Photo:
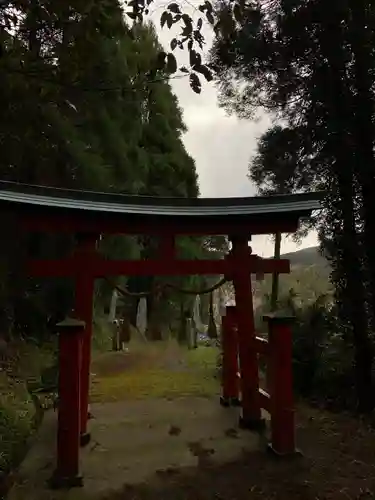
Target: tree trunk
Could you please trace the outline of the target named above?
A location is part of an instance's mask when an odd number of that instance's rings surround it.
[[[158,312],[159,304],[159,298],[155,294],[151,294],[147,296],[147,317],[148,315],[147,323],[146,336],[148,340],[153,341],[162,341],[162,334],[161,327],[159,319],[159,310]]]
[[[277,308],[278,295],[279,287],[279,274],[277,273],[273,273],[272,278],[271,302],[271,311],[275,311]],[[280,258],[281,246],[281,236],[282,236],[280,232],[275,233],[274,257],[275,259],[279,259]]]
[[[355,152],[354,157],[356,172],[362,196],[364,225],[363,226],[363,241],[367,262],[370,298],[369,302],[370,306],[372,325],[374,325],[375,313],[375,246],[372,241],[375,233],[375,213],[373,200],[375,191],[375,171],[374,148],[375,129],[373,119],[375,108],[373,88],[373,44],[371,27],[375,19],[369,19],[366,10],[366,3],[362,0],[351,0],[351,8],[352,20],[349,33],[354,59],[354,70],[355,88],[353,109],[355,110],[352,130],[353,130]]]
[[[116,289],[113,289],[112,292],[108,317],[108,322],[113,323],[113,322],[116,318],[117,302],[118,297]]]
[[[180,322],[178,332],[178,342],[182,344],[186,342],[187,340],[187,320],[188,314],[185,312],[184,307],[184,303],[182,298],[181,296],[180,305]]]
[[[40,54],[40,41],[39,36],[40,27],[39,29],[40,21],[40,12],[38,2],[35,0],[31,0],[28,14],[26,20],[26,25],[28,32],[28,47],[31,54],[34,62],[38,61]]]
[[[131,339],[131,332],[130,323],[127,317],[123,315],[123,322],[120,326],[120,344],[129,343]]]
[[[216,325],[214,317],[213,298],[213,292],[210,293],[209,304],[209,317],[208,330],[207,334],[210,339],[215,339],[218,337]]]
[[[342,255],[337,257],[341,262],[341,276],[347,279],[343,297],[344,302],[342,310],[347,315],[352,327],[355,354],[354,358],[358,407],[359,411],[368,411],[374,407],[372,371],[373,357],[372,344],[367,330],[368,324],[365,303],[364,279],[361,258],[361,252],[358,242],[358,236],[354,203],[356,195],[353,162],[353,147],[348,138],[348,127],[351,131],[352,118],[350,107],[352,94],[350,85],[347,80],[346,61],[344,51],[345,39],[341,22],[340,9],[344,6],[337,0],[336,4],[338,10],[328,9],[327,14],[322,21],[322,28],[319,34],[319,40],[323,59],[320,71],[322,78],[322,83],[327,89],[325,93],[329,134],[327,134],[326,146],[327,158],[332,158],[332,170],[335,176],[338,198],[332,200],[332,206],[338,217],[342,221],[341,236],[337,235]]]

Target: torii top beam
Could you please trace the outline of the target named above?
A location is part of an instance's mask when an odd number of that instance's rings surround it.
[[[297,230],[300,218],[310,216],[313,211],[321,208],[322,193],[310,193],[287,195],[275,195],[263,197],[229,198],[162,198],[61,189],[0,181],[0,212],[16,214],[21,229],[33,231],[62,232],[81,232],[131,234],[150,234],[157,235],[170,234],[213,235],[217,234],[228,235],[244,234],[253,235],[280,232],[293,232]]]

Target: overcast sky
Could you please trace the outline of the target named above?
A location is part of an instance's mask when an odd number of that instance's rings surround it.
[[[217,93],[213,84],[203,82],[201,95],[195,94],[191,89],[187,78],[171,80],[173,89],[179,100],[188,130],[184,137],[184,142],[189,153],[195,159],[199,182],[201,197],[231,197],[252,196],[256,194],[255,188],[247,178],[248,165],[250,157],[254,154],[258,137],[265,131],[270,124],[270,120],[265,116],[259,122],[240,120],[233,116],[228,116],[217,104]],[[273,255],[273,245],[271,239],[266,236],[253,237],[252,244],[253,252],[265,257]],[[283,253],[317,245],[317,239],[316,234],[312,233],[298,246],[288,238],[283,238],[282,247]],[[160,40],[169,52],[169,43],[173,35],[167,28],[160,29],[159,17],[162,9],[158,8],[153,14],[152,18],[158,30]],[[177,48],[176,53],[179,65],[184,64],[186,55]],[[211,41],[211,30],[208,26],[204,31],[208,49]]]

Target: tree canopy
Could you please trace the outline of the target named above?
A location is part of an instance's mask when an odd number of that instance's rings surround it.
[[[128,21],[118,0],[61,3],[54,0],[32,2],[15,1],[0,4],[0,71],[2,75],[0,86],[1,115],[0,132],[2,151],[0,158],[0,178],[12,181],[70,188],[159,196],[197,197],[199,193],[198,180],[194,161],[185,148],[182,137],[186,129],[178,102],[169,84],[170,68],[160,64],[161,47],[153,24]],[[7,240],[9,244],[3,245],[1,255],[3,280],[2,295],[2,329],[35,330],[29,325],[31,315],[41,321],[36,330],[51,316],[53,321],[72,306],[72,290],[70,281],[58,280],[46,281],[24,280],[19,272],[17,293],[13,288],[14,276],[24,256],[16,248],[14,231],[9,227]],[[112,258],[136,258],[153,253],[155,242],[145,237],[112,236],[102,238],[99,251]],[[55,257],[68,254],[73,249],[73,237],[53,235],[28,235],[24,246],[36,256]],[[186,238],[181,241],[182,251],[193,257],[206,254],[205,239]],[[98,312],[107,306],[112,291],[108,283],[100,282],[97,286],[95,303]],[[162,298],[164,305],[181,300],[172,293]],[[184,278],[180,285],[189,286],[195,278]],[[150,279],[132,287],[150,286]]]
[[[373,81],[375,63],[373,47],[375,21],[372,1],[333,1],[328,3],[318,0],[260,1],[247,4],[244,15],[236,17],[229,36],[217,35],[209,62],[215,68],[222,106],[242,117],[252,117],[260,107],[271,113],[279,123],[266,132],[259,141],[257,153],[250,163],[250,177],[262,192],[293,192],[321,188],[326,192],[325,209],[317,223],[324,249],[332,262],[333,270],[332,274],[341,321],[351,332],[351,340],[356,346],[355,360],[360,407],[374,406],[366,394],[372,391],[372,326],[375,309],[375,263],[373,246],[370,241],[375,221],[374,212],[370,207],[375,182],[374,135],[374,109],[375,101]],[[225,13],[227,7],[225,3],[220,9]]]
[[[153,1],[129,0],[122,5],[116,0],[97,0],[60,3],[55,0],[11,0],[0,3],[0,101],[2,112],[0,119],[1,144],[6,144],[0,159],[1,176],[5,179],[61,186],[155,195],[197,196],[199,192],[194,162],[183,147],[182,137],[184,126],[181,113],[168,81],[173,76],[186,75],[194,92],[201,93],[201,76],[210,81],[215,76],[222,107],[242,118],[252,118],[260,108],[271,113],[276,123],[260,140],[258,150],[250,165],[250,176],[261,193],[305,191],[312,188],[325,190],[325,210],[317,222],[323,248],[330,259],[336,300],[342,327],[355,347],[355,363],[360,406],[364,409],[375,406],[372,375],[374,353],[373,328],[375,313],[375,248],[372,242],[375,226],[373,195],[375,188],[374,130],[375,14],[372,0],[248,0],[220,1],[213,4],[206,0],[193,6],[194,16],[176,2],[168,3],[160,15],[160,25],[169,28],[181,26],[180,34],[171,38],[167,53],[159,44],[153,27],[144,22]],[[102,251],[119,254],[151,255],[155,243],[148,238],[118,238],[102,241]],[[181,241],[182,253],[204,255],[215,247],[223,251],[226,241],[191,239]],[[215,35],[213,48],[206,63],[202,55],[205,41],[202,30],[204,21],[212,26]],[[17,257],[10,244],[4,252],[4,269],[15,269]],[[43,247],[52,253],[71,246],[67,239],[63,244],[51,236]],[[187,67],[179,65],[177,49],[186,50],[190,56]],[[40,240],[34,238],[27,243],[40,248]],[[11,289],[9,275],[3,289]],[[2,315],[9,318],[9,306]]]

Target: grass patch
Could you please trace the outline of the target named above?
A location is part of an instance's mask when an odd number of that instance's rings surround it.
[[[207,346],[200,346],[196,349],[187,351],[186,355],[186,360],[188,364],[191,368],[209,370],[216,369],[217,363],[217,358],[219,354],[219,349],[215,347]]]
[[[54,345],[46,345],[44,349],[34,344],[20,340],[9,343],[7,354],[1,365],[0,378],[0,473],[5,474],[17,465],[23,456],[28,438],[35,432],[36,414],[36,408],[27,388],[27,383],[40,383],[42,371],[54,361]]]
[[[219,393],[219,384],[216,376],[216,364],[218,349],[211,347],[201,347],[190,351],[172,342],[168,343],[160,342],[147,345],[138,346],[131,354],[136,358],[136,363],[124,363],[124,369],[117,369],[115,374],[108,373],[108,364],[118,364],[121,355],[108,353],[101,358],[106,365],[97,359],[93,369],[95,375],[93,381],[91,395],[91,401],[96,402],[117,401],[129,399],[137,399],[150,397],[155,398],[171,398],[185,396],[195,396],[208,397]],[[123,361],[127,359],[124,353]]]
[[[45,368],[53,364],[55,357],[56,347],[56,343],[47,343],[41,347],[34,343],[30,343],[23,340],[18,340],[8,344],[6,356],[0,365],[1,372],[7,374],[13,380],[18,380],[21,382],[33,382],[37,380]],[[8,386],[3,381],[0,387],[0,393],[2,388]]]
[[[140,399],[149,397],[154,398],[164,398],[188,396],[197,396],[208,397],[218,393],[219,386],[216,380],[211,376],[205,376],[199,373],[183,372],[172,372],[160,369],[158,370],[148,370],[126,373],[112,377],[107,377],[96,381],[93,385],[91,396],[92,402],[104,402],[117,401],[129,399]]]
[[[24,443],[33,431],[35,414],[35,407],[24,385],[10,382],[4,375],[1,379],[2,390],[0,394],[0,471],[4,473],[8,472],[17,461],[22,451]]]

